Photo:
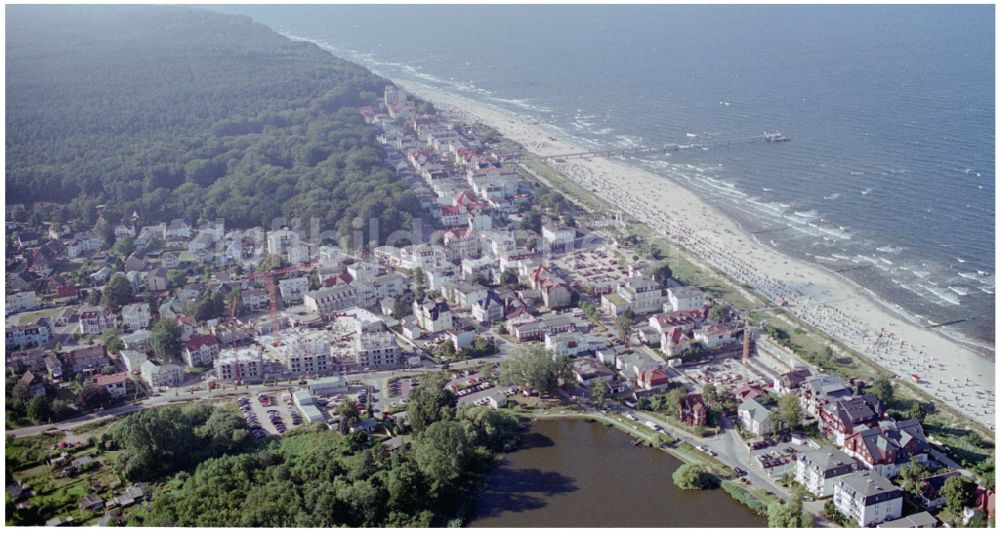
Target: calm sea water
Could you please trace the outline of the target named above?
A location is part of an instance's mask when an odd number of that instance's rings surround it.
[[[779,145],[749,145],[675,154],[665,159],[634,161],[688,186],[741,222],[750,231],[787,225],[790,229],[760,235],[761,241],[830,268],[866,267],[843,273],[912,318],[925,324],[981,316],[957,325],[951,334],[993,345],[995,273],[994,6],[629,6],[378,6],[226,6],[225,11],[243,13],[287,34],[318,41],[388,77],[418,81],[493,104],[553,126],[583,143],[607,147],[753,135],[765,130],[784,132],[793,142]]]

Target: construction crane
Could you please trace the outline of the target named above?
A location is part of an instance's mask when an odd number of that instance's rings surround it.
[[[280,346],[280,320],[278,315],[277,300],[277,285],[275,281],[275,277],[283,274],[306,271],[310,271],[314,266],[310,263],[262,272],[254,272],[244,275],[243,278],[247,280],[258,280],[262,279],[266,280],[269,296],[269,311],[273,336],[273,346]],[[231,324],[235,319],[235,315],[236,307],[234,303],[230,319]]]
[[[267,281],[270,304],[269,312],[274,338],[273,346],[280,346],[280,321],[278,317],[276,285],[274,279],[276,275],[312,269],[313,264],[307,264],[273,270],[260,273],[254,272],[246,274],[242,278],[248,280],[256,280],[263,279]],[[237,339],[237,320],[238,302],[234,294],[230,308],[230,316],[226,326],[229,330],[230,336],[230,348],[235,351]],[[241,385],[241,366],[238,357],[234,362],[234,376],[236,385]]]
[[[234,352],[234,358],[236,353],[236,320],[238,305],[237,297],[234,293],[231,304],[230,317],[227,326],[230,337],[230,347]],[[237,386],[241,384],[241,374],[240,365],[238,359],[235,359],[234,369],[235,373],[235,382]]]

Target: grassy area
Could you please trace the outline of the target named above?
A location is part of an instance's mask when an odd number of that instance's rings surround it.
[[[524,175],[533,177],[545,186],[560,192],[567,196],[567,199],[582,207],[587,211],[596,212],[615,209],[612,205],[567,177],[554,168],[535,158],[525,158],[515,165],[516,169],[521,171]]]
[[[103,513],[80,509],[80,500],[87,495],[96,493],[105,500],[112,499],[114,490],[122,486],[122,482],[112,468],[118,452],[101,452],[91,445],[71,450],[70,457],[77,458],[90,454],[98,463],[89,469],[71,476],[60,476],[54,467],[45,461],[49,455],[58,452],[50,448],[63,436],[44,435],[38,436],[8,440],[6,450],[7,467],[12,473],[13,479],[31,488],[33,494],[30,498],[33,508],[22,513],[20,520],[31,525],[40,525],[52,517],[72,517],[76,524],[85,524],[95,522]],[[101,487],[98,491],[92,486],[96,481]]]
[[[111,430],[113,425],[128,415],[115,415],[104,419],[88,423],[74,428],[72,431],[75,435],[90,434],[103,434],[103,433]]]
[[[17,324],[21,325],[30,323],[42,317],[48,318],[54,320],[55,316],[62,312],[65,307],[56,307],[58,308],[53,308],[19,313],[16,317],[17,319]]]
[[[288,433],[281,439],[277,441],[279,451],[294,455],[299,455],[307,453],[310,450],[321,447],[321,443],[313,436],[311,437],[304,434],[311,434],[314,430],[327,427],[322,422],[310,423],[294,429]],[[302,434],[302,437],[295,437]],[[296,439],[288,439],[294,437]]]
[[[679,420],[674,416],[652,411],[645,410],[641,412],[671,428],[699,437],[703,437],[715,434],[719,432],[719,427],[705,427],[691,426],[684,423]]]
[[[5,460],[7,469],[11,471],[25,470],[44,463],[52,451],[52,446],[61,441],[65,435],[61,433],[54,433],[13,439],[8,438],[5,443]]]
[[[766,515],[768,507],[771,503],[781,503],[773,495],[726,480],[721,482],[721,488],[735,500],[745,505],[755,512],[761,515]]]

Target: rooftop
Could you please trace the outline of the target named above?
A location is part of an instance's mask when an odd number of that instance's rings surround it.
[[[898,519],[879,524],[877,528],[933,528],[937,526],[938,520],[927,511],[923,511]]]
[[[897,496],[901,496],[901,490],[884,477],[874,472],[867,471],[856,471],[840,478],[838,483],[850,489],[853,494],[865,497],[874,497],[885,496],[881,500],[888,500]]]
[[[828,445],[816,450],[807,450],[801,453],[800,459],[807,465],[814,465],[823,471],[827,471],[845,466],[854,466],[855,462],[851,457],[833,446]]]

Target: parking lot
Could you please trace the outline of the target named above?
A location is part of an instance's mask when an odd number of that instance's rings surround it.
[[[493,373],[485,374],[481,374],[473,369],[457,373],[451,382],[447,386],[459,397],[458,404],[475,404],[484,403],[486,397],[502,390],[496,384],[496,379]]]
[[[258,438],[269,436],[278,436],[302,424],[302,419],[296,408],[280,401],[274,394],[259,394],[239,398],[237,402],[254,436]]]
[[[780,441],[762,448],[750,451],[750,455],[754,463],[764,469],[772,479],[777,479],[786,473],[794,473],[796,458],[803,451],[812,450],[808,444],[797,444],[790,441],[786,442]]]
[[[405,376],[403,377],[392,377],[387,380],[387,385],[388,389],[386,393],[388,399],[397,400],[408,397],[412,389],[420,385],[420,376]]]

